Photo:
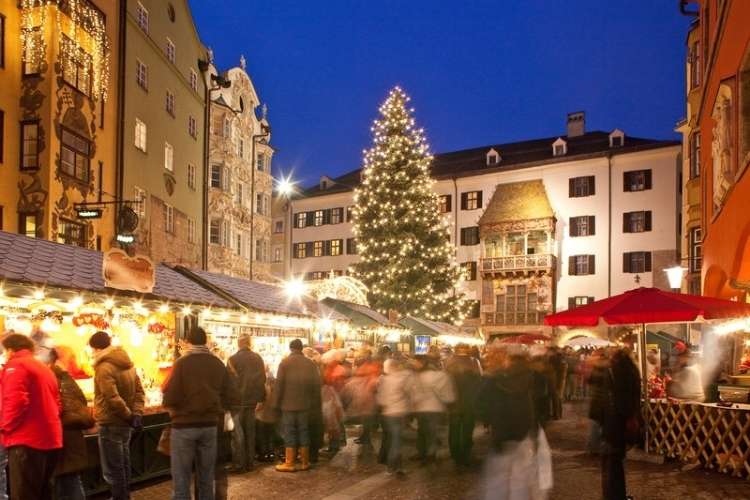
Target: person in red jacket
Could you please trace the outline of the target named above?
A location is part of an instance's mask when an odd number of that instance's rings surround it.
[[[8,360],[2,371],[2,406],[0,410],[0,423],[4,446],[8,449],[10,477],[11,500],[44,500],[52,498],[51,480],[59,451],[62,447],[61,403],[57,380],[53,372],[33,356],[34,344],[30,338],[20,334],[11,334],[3,339],[2,344],[8,354]]]

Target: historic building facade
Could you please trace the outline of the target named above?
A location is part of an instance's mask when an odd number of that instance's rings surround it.
[[[113,202],[115,190],[117,78],[118,1],[83,1],[75,2],[3,2],[0,6],[0,180],[0,229],[89,248],[106,249],[113,243],[115,210],[109,205],[98,219],[79,219],[75,207],[80,202]]]
[[[158,261],[198,268],[203,265],[205,165],[206,83],[199,66],[207,63],[209,53],[198,37],[187,0],[134,0],[128,1],[125,15],[121,17],[124,47],[122,56],[119,60],[123,93],[119,111],[122,125],[120,155],[121,159],[117,190],[121,200],[130,200],[140,219],[133,246],[136,251]]]
[[[450,224],[458,262],[466,269],[462,292],[476,304],[473,323],[481,325],[486,334],[540,331],[543,315],[613,295],[638,286],[669,287],[664,269],[677,264],[679,257],[679,143],[632,137],[617,129],[610,132],[586,132],[583,112],[568,115],[567,135],[506,144],[500,144],[435,155],[432,167],[435,190],[441,199],[441,209]],[[343,274],[358,258],[350,217],[354,189],[360,181],[359,170],[334,178],[322,177],[320,183],[295,198],[286,214],[279,212],[277,218],[291,224],[289,274],[316,281],[331,273]]]
[[[702,270],[704,295],[742,300],[747,300],[750,289],[750,214],[747,201],[750,197],[750,178],[746,176],[750,161],[750,22],[750,3],[737,0],[703,0],[694,2],[684,2],[683,10],[691,8],[697,12],[697,41],[700,45],[698,67],[701,83],[696,100],[696,126],[704,145],[699,151],[700,167],[702,246],[703,253]]]
[[[698,109],[702,85],[702,63],[704,56],[704,48],[701,42],[701,28],[700,19],[696,16],[687,35],[686,49],[687,57],[685,68],[686,117],[678,124],[676,129],[682,136],[682,199],[681,264],[686,270],[685,279],[682,286],[682,292],[701,295],[702,235],[702,219],[701,164],[700,158],[701,146],[701,134],[697,121]],[[688,16],[690,11],[683,10]]]
[[[246,278],[269,280],[271,276],[271,210],[272,190],[271,163],[273,152],[270,142],[270,127],[253,84],[246,71],[246,64],[243,56],[239,66],[228,70],[221,77],[227,88],[220,86],[212,94],[208,161],[209,165],[208,196],[208,270]],[[211,66],[211,81],[216,81],[217,71]]]

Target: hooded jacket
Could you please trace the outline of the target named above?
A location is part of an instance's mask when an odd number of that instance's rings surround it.
[[[391,370],[388,366],[390,360],[386,362],[384,369],[385,374],[381,376],[378,385],[376,396],[377,404],[381,407],[381,411],[384,416],[393,417],[400,417],[406,415],[411,411],[410,400],[410,394],[412,390],[413,380],[411,372],[407,369]]]
[[[97,425],[103,426],[129,426],[134,415],[142,415],[145,404],[145,394],[134,366],[126,351],[119,347],[111,346],[96,354],[94,364],[95,373],[94,382],[95,395],[94,402],[94,414]]]
[[[25,349],[12,353],[2,372],[2,406],[0,422],[2,429],[3,444],[7,448],[14,446],[24,446],[39,450],[50,450],[62,448],[61,403],[57,380],[53,372],[41,362],[35,359],[30,351]]]

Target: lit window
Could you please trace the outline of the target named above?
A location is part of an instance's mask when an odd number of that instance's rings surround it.
[[[478,209],[482,207],[482,200],[481,191],[473,191],[469,192],[462,193],[462,210],[474,210]]]
[[[167,171],[174,172],[174,167],[173,160],[174,150],[171,144],[165,142],[164,151],[164,166]]]
[[[342,254],[342,240],[338,239],[334,240],[330,240],[330,255],[333,256],[338,256]]]
[[[137,59],[136,64],[136,80],[139,86],[146,90],[148,89],[148,71],[147,67],[144,63]]]
[[[134,143],[136,148],[144,152],[148,151],[147,150],[147,128],[146,124],[142,121],[136,117],[135,124],[135,132]]]
[[[509,285],[504,288],[506,293],[497,295],[495,300],[496,312],[495,317],[493,322],[497,324],[538,324],[544,315],[538,311],[538,298],[537,294],[529,291],[526,285]]]
[[[90,142],[62,127],[61,140],[60,166],[62,172],[83,182],[88,182],[89,177],[90,153]]]
[[[43,32],[39,27],[35,27],[28,35],[29,39],[26,48],[26,53],[24,54],[22,66],[22,74],[25,76],[38,74],[42,72],[42,66],[44,63],[44,50],[43,52],[44,43]]]
[[[165,232],[172,234],[174,233],[174,220],[173,207],[168,204],[164,204],[163,214],[164,220],[164,228]]]
[[[93,65],[91,56],[82,49],[77,49],[71,39],[64,35],[61,37],[61,52],[63,80],[68,84],[82,93],[88,95],[91,88],[91,81],[93,70]]]
[[[19,233],[32,238],[36,238],[38,235],[39,226],[41,225],[41,218],[39,213],[21,213],[19,219]]]
[[[477,263],[474,261],[470,262],[466,262],[462,264],[464,279],[467,281],[473,281],[477,279]]]
[[[324,242],[322,241],[315,241],[313,244],[313,256],[315,257],[319,257],[323,256],[324,252]]]
[[[174,43],[168,38],[167,37],[166,42],[165,52],[169,61],[174,64],[176,59],[176,52]]]
[[[307,257],[307,244],[305,243],[295,243],[294,246],[294,257],[297,259],[302,259]]]
[[[572,296],[574,297],[569,297],[568,302],[568,309],[572,309],[594,302],[594,297],[586,296]]]
[[[175,95],[168,90],[166,91],[165,106],[166,111],[172,116],[175,117]]]
[[[148,10],[146,10],[144,6],[139,2],[136,8],[136,18],[138,25],[144,32],[148,33],[149,29],[149,15]]]
[[[318,210],[314,212],[314,226],[319,226],[323,225],[324,221],[324,211],[322,210]]]
[[[196,188],[196,169],[195,165],[191,164],[188,164],[187,168],[188,178],[188,187],[193,190],[197,189]]]
[[[298,228],[305,228],[307,225],[307,213],[305,212],[300,212],[295,215],[295,227]]]

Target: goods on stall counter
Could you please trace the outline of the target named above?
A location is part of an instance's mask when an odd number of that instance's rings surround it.
[[[110,328],[110,324],[102,315],[94,313],[81,313],[81,314],[74,316],[71,321],[74,326],[79,327],[87,325],[90,325],[99,330],[106,330]]]

